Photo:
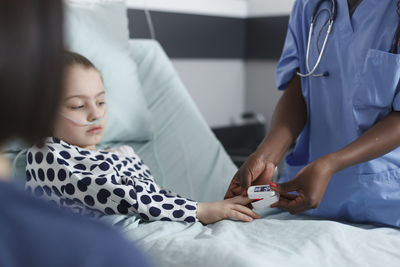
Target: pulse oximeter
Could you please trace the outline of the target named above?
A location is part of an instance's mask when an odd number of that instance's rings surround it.
[[[279,193],[273,191],[269,185],[258,185],[256,186],[252,186],[248,188],[247,192],[250,199],[256,199],[259,201],[255,201],[251,203],[253,207],[253,209],[262,209],[268,207],[279,200]]]

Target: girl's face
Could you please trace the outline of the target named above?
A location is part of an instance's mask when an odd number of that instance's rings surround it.
[[[87,68],[78,64],[67,67],[65,74],[65,83],[64,96],[62,100],[54,131],[54,136],[71,144],[90,149],[95,149],[95,145],[99,143],[104,133],[106,125],[106,108],[104,96],[104,89],[102,80],[99,72],[93,68]],[[82,125],[102,118],[102,120],[92,125]]]

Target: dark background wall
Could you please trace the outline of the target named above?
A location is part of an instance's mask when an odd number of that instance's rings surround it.
[[[289,16],[284,16],[253,18],[234,18],[214,16],[175,13],[154,11],[150,11],[155,30],[156,37],[171,58],[194,58],[245,59],[259,60],[268,59],[278,59],[281,53],[288,25]],[[150,33],[144,11],[136,9],[128,9],[129,26],[132,38],[150,38]]]

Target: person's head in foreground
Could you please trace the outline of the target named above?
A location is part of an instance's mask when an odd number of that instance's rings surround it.
[[[37,143],[50,134],[55,120],[61,94],[62,83],[63,59],[62,0],[1,0],[0,5],[0,122],[2,126],[0,133],[0,179],[0,202],[0,248],[0,266],[139,266],[149,266],[139,252],[117,232],[110,227],[75,215],[50,206],[46,203],[31,196],[9,180],[9,162],[1,153],[7,141],[17,139],[24,141],[29,144]]]

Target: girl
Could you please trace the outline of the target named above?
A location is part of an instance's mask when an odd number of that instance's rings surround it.
[[[67,68],[66,73],[65,95],[62,102],[54,131],[54,137],[46,139],[43,145],[33,147],[28,151],[26,172],[27,178],[26,189],[33,192],[36,196],[48,199],[56,205],[70,208],[76,212],[94,217],[98,217],[107,214],[139,214],[142,219],[150,221],[157,220],[194,222],[198,220],[205,224],[212,223],[228,218],[249,221],[260,217],[246,206],[252,201],[248,198],[240,196],[227,200],[211,203],[200,203],[184,198],[167,190],[161,189],[155,182],[149,169],[130,146],[123,146],[112,150],[104,151],[97,150],[96,146],[103,136],[106,125],[106,104],[104,98],[104,90],[101,76],[99,72],[89,60],[75,53],[66,52],[65,56]]]

